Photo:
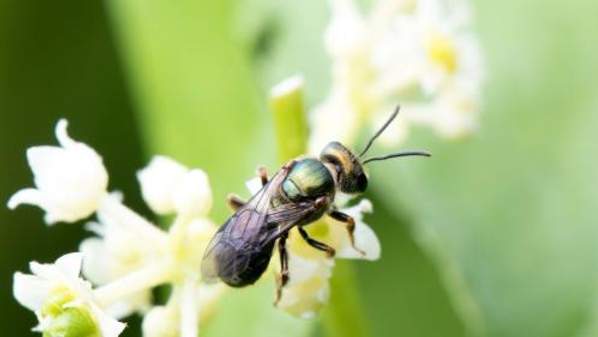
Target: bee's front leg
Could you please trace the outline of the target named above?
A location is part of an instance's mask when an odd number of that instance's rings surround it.
[[[229,194],[227,197],[227,202],[230,208],[234,211],[236,211],[242,207],[247,203],[240,198],[240,197],[235,194]]]
[[[341,222],[345,223],[349,236],[352,247],[362,255],[365,256],[366,254],[364,251],[356,247],[355,244],[354,232],[355,228],[355,220],[349,215],[336,210],[331,210],[328,214],[334,219]]]
[[[286,248],[286,241],[288,236],[287,232],[280,237],[278,243],[278,247],[280,260],[281,270],[280,275],[278,279],[276,293],[276,297],[274,305],[277,305],[281,298],[282,294],[282,290],[289,280],[288,259],[288,254]]]

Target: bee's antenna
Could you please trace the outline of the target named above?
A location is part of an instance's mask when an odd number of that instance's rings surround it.
[[[364,149],[359,155],[359,157],[362,157],[369,149],[372,145],[373,143],[383,132],[397,116],[400,110],[400,105],[398,105],[390,117],[384,124],[371,138]]]
[[[379,161],[394,158],[408,156],[421,156],[430,157],[431,155],[430,153],[423,151],[405,151],[407,152],[402,152],[385,155],[386,156],[368,158],[361,163],[364,165],[368,163],[368,162]]]

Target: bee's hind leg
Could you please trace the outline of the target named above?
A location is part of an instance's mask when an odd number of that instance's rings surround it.
[[[277,280],[276,298],[275,299],[274,305],[277,305],[280,300],[282,295],[282,291],[283,287],[287,284],[289,280],[288,261],[288,254],[286,248],[286,242],[288,235],[286,232],[285,234],[281,236],[278,242],[278,247],[280,260],[281,270],[279,277]]]
[[[354,232],[355,228],[355,220],[349,215],[336,210],[331,210],[328,214],[334,219],[341,222],[345,223],[349,235],[351,246],[363,256],[367,255],[364,251],[356,247],[355,244]]]
[[[234,194],[229,194],[227,197],[227,202],[229,206],[233,211],[237,211],[237,210],[242,207],[247,203],[244,201],[238,196]]]
[[[327,256],[331,258],[335,256],[335,252],[336,253],[334,248],[328,245],[314,239],[310,237],[303,227],[299,226],[297,227],[299,231],[299,232],[304,240],[311,246],[319,250],[326,252]]]
[[[264,186],[269,182],[267,170],[264,166],[259,166],[257,169],[257,174],[261,181],[263,187]]]

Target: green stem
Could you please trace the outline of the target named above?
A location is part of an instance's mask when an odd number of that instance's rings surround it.
[[[307,152],[308,128],[306,118],[306,113],[303,102],[303,80],[298,77],[293,77],[274,87],[272,91],[270,105],[273,112],[276,131],[278,156],[279,161],[284,162],[301,155]],[[326,336],[333,337],[361,337],[368,336],[366,322],[363,315],[357,289],[357,284],[353,267],[349,261],[339,261],[334,269],[331,281],[331,297],[330,302],[323,313],[323,323]]]
[[[273,113],[277,140],[277,156],[279,161],[284,162],[301,155],[305,153],[307,149],[307,144],[308,130],[305,111],[303,101],[303,78],[296,76],[286,80],[274,87],[271,92],[270,106]]]
[[[324,327],[326,336],[331,337],[343,337],[347,336],[356,337],[362,337],[369,336],[367,323],[361,308],[363,308],[359,297],[358,288],[354,267],[351,261],[337,261],[331,280],[331,292],[330,305],[323,311]]]

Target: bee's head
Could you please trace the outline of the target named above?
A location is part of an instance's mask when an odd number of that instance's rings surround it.
[[[333,166],[336,173],[336,179],[339,189],[345,193],[362,193],[366,190],[368,183],[368,179],[361,163],[357,157],[352,152],[339,142],[331,142],[323,149],[320,155],[320,160]]]
[[[379,157],[374,157],[362,160],[360,159],[369,149],[375,140],[388,126],[394,119],[398,115],[399,107],[397,107],[391,116],[381,128],[371,138],[362,152],[357,156],[343,145],[338,142],[331,142],[323,149],[320,155],[320,160],[325,163],[333,166],[336,173],[336,179],[339,189],[345,193],[363,193],[367,189],[368,183],[368,178],[364,169],[364,165],[370,162],[405,156],[425,156],[429,158],[430,154],[424,151],[409,151],[390,154]]]

